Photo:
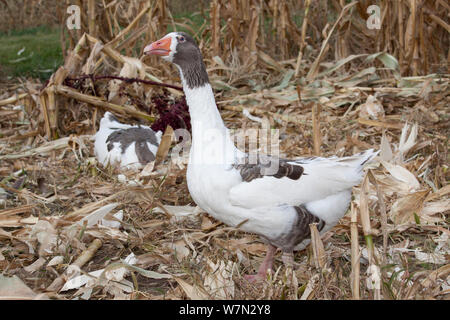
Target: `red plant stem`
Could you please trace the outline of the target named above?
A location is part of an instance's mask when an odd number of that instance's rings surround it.
[[[84,75],[76,78],[69,78],[71,77],[66,78],[66,81],[76,81],[88,79],[97,80],[111,79],[124,81],[128,83],[132,83],[136,82],[143,83],[149,85],[154,85],[161,86],[174,89],[176,90],[183,91],[183,88],[178,86],[164,83],[157,82],[149,80],[146,80],[134,78],[129,78],[117,76],[98,76],[88,75]]]

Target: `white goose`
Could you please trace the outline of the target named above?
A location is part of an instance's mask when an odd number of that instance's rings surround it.
[[[260,235],[268,245],[267,254],[256,275],[245,276],[250,281],[262,279],[271,267],[277,247],[282,250],[284,264],[293,265],[293,251],[301,249],[309,242],[310,231],[309,224],[314,222],[318,223],[318,229],[322,233],[334,226],[347,210],[351,199],[351,188],[359,183],[362,177],[362,166],[377,153],[371,150],[349,157],[341,158],[334,157],[330,158],[311,157],[289,160],[259,155],[253,164],[251,157],[236,148],[218,110],[200,50],[192,37],[182,32],[173,32],[144,48],[144,53],[159,55],[165,60],[174,63],[179,70],[190,114],[192,127],[192,142],[187,173],[187,180],[189,191],[196,204],[215,218],[231,226],[238,227],[242,230]]]
[[[112,113],[106,112],[100,122],[100,127],[95,136],[94,153],[100,163],[105,167],[109,165],[129,169],[141,169],[148,163],[155,160],[155,156],[161,140],[162,131],[154,132],[149,126],[121,124],[118,120]]]

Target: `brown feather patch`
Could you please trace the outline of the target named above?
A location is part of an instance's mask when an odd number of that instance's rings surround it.
[[[244,160],[244,164],[236,164],[232,167],[240,171],[241,178],[246,182],[249,182],[255,179],[262,178],[265,176],[271,176],[275,178],[281,178],[286,177],[293,180],[297,180],[301,177],[304,172],[304,168],[298,164],[293,164],[289,163],[290,161],[262,155],[258,155],[256,159],[256,163],[250,163],[250,158],[248,155]],[[275,169],[272,167],[273,163],[279,167]]]

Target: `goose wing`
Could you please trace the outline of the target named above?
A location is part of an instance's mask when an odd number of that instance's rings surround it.
[[[362,177],[362,169],[364,164],[376,154],[371,150],[350,157],[340,158],[335,157],[329,158],[316,157],[287,160],[272,158],[270,168],[278,166],[278,170],[267,171],[268,165],[262,163],[235,165],[234,169],[239,171],[242,181],[230,189],[228,194],[230,202],[235,205],[247,208],[267,207],[285,204],[296,206],[317,200],[322,199],[353,187],[359,183]]]

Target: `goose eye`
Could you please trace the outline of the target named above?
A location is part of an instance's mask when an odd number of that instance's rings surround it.
[[[179,42],[185,42],[185,37],[181,36],[178,38]]]

